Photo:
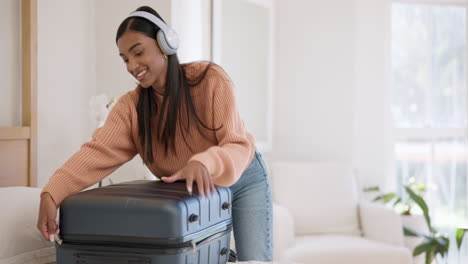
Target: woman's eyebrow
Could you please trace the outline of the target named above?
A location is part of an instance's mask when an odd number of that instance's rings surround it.
[[[141,43],[137,43],[133,45],[128,49],[128,52],[131,52],[132,49],[139,45],[141,45]],[[122,56],[124,54],[121,53],[118,55]]]

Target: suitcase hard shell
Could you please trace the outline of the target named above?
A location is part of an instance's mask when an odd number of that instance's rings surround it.
[[[60,233],[63,243],[57,245],[57,263],[202,263],[226,263],[229,256],[229,246],[231,226],[231,205],[232,195],[229,188],[216,187],[216,191],[208,197],[199,197],[194,186],[194,194],[190,195],[186,190],[186,183],[178,182],[169,184],[159,181],[133,181],[108,186],[79,193],[71,196],[63,201],[60,211]]]

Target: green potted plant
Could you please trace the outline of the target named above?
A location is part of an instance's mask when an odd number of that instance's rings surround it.
[[[383,193],[378,186],[368,188],[364,188],[364,192],[374,193],[378,193],[373,199],[372,201],[381,202],[391,207],[399,214],[401,215],[403,226],[407,227],[420,233],[429,233],[429,230],[425,222],[425,220],[421,210],[405,191],[400,196],[395,192],[391,192]],[[414,192],[421,196],[425,195],[426,189],[424,183],[418,183],[412,176],[407,183]],[[404,245],[411,250],[423,242],[424,239],[420,237],[404,236]],[[423,254],[413,257],[413,264],[421,264],[425,263],[425,256]]]
[[[374,198],[374,201],[380,201],[386,204],[391,203],[393,208],[402,215],[402,219],[404,227],[404,233],[406,237],[405,242],[406,246],[413,250],[413,254],[416,258],[415,263],[423,262],[427,264],[431,263],[439,257],[438,259],[442,261],[446,258],[449,248],[449,240],[447,236],[440,233],[432,226],[427,204],[423,198],[425,187],[423,184],[418,184],[412,179],[409,185],[403,186],[407,197],[402,197],[393,192],[381,194]],[[364,189],[364,191],[369,192],[380,191],[380,187],[376,186]],[[423,216],[418,216],[413,213],[418,209],[422,212]],[[423,258],[422,253],[425,253]]]
[[[404,227],[404,232],[405,236],[419,237],[424,239],[422,243],[415,247],[413,251],[413,256],[416,256],[425,253],[425,264],[431,264],[435,259],[437,263],[438,260],[443,261],[442,262],[446,260],[449,249],[450,243],[449,238],[444,234],[439,233],[431,224],[431,219],[429,213],[429,209],[423,197],[417,194],[409,187],[405,185],[405,189],[411,198],[418,206],[423,212],[426,223],[430,233],[420,233],[413,230],[407,227]],[[440,258],[436,259],[438,255]]]
[[[419,209],[415,202],[408,195],[404,196],[400,196],[395,192],[390,192],[386,193],[380,193],[372,200],[376,202],[381,202],[385,204],[391,204],[391,207],[398,213],[402,215],[417,215],[421,213],[416,209]],[[424,196],[426,189],[425,184],[416,182],[416,181],[413,177],[409,179],[407,184],[411,189],[420,196]],[[372,186],[374,187],[365,188],[363,192],[382,192],[378,186]]]

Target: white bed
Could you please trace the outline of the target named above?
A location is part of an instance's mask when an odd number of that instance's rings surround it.
[[[41,189],[30,187],[2,187],[0,190],[0,201],[2,201],[2,215],[0,219],[0,264],[40,264],[53,263],[55,260],[55,250],[53,242],[46,241],[36,227],[37,215],[38,213],[40,193]]]

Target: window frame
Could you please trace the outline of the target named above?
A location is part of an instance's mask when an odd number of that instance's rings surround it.
[[[412,128],[396,127],[392,120],[391,116],[390,121],[393,132],[394,140],[423,139],[436,139],[442,135],[444,137],[464,137],[468,138],[468,119],[465,127],[446,127],[440,128],[430,127]],[[388,74],[390,82],[390,94],[393,95],[393,75],[391,63],[392,63],[392,36],[391,32],[392,24],[392,16],[391,11],[393,3],[430,5],[449,6],[457,6],[464,7],[466,11],[466,24],[468,30],[468,0],[389,0],[389,17],[388,30],[389,34],[388,65]],[[468,31],[465,37],[466,38],[465,77],[466,92],[468,97]],[[427,105],[431,106],[430,93],[427,93],[425,99]],[[388,102],[389,107],[391,107],[393,100],[393,96],[391,96]],[[467,101],[465,112],[468,117],[468,103]]]
[[[447,127],[430,127],[432,124],[425,124],[428,126],[418,128],[412,127],[397,127],[394,121],[390,110],[393,103],[394,87],[392,65],[392,43],[393,39],[392,30],[392,5],[396,3],[403,4],[428,5],[433,6],[456,6],[465,8],[465,24],[467,32],[465,36],[465,89],[464,93],[466,97],[465,110],[465,114],[468,118],[468,0],[388,0],[388,19],[387,28],[388,36],[387,65],[387,75],[389,82],[388,98],[387,105],[390,114],[389,123],[389,128],[391,128],[392,149],[391,158],[393,182],[397,182],[402,175],[398,175],[397,166],[396,146],[400,142],[415,140],[425,141],[430,146],[429,150],[430,158],[426,161],[430,171],[424,176],[428,182],[433,182],[432,168],[437,161],[435,159],[435,144],[441,139],[465,140],[466,144],[465,146],[468,147],[468,119],[464,126]],[[426,93],[426,104],[431,108],[431,92]],[[467,184],[465,197],[468,201],[468,173],[465,175]],[[468,168],[468,156],[465,162]],[[468,215],[468,203],[465,207]],[[431,91],[430,86],[428,86],[429,91]],[[430,111],[425,114],[430,115]],[[434,32],[431,28],[430,33]],[[402,186],[397,187],[402,189]],[[434,65],[431,63],[431,67]]]

